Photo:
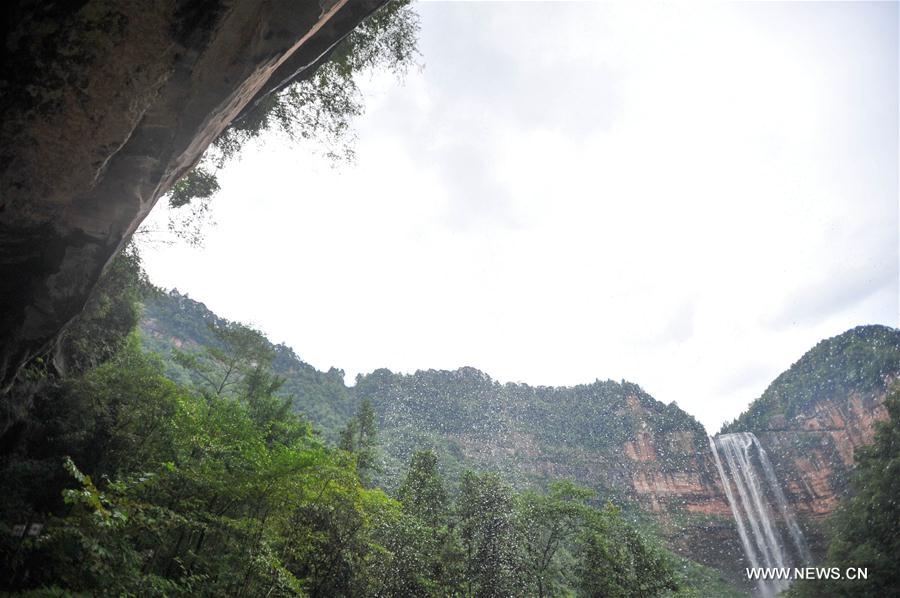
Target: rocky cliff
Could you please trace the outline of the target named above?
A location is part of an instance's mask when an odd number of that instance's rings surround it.
[[[22,364],[48,348],[63,327],[79,312],[105,266],[158,200],[200,157],[209,144],[250,105],[287,81],[307,76],[345,35],[386,0],[70,0],[63,2],[20,1],[3,3],[0,53],[0,275],[0,391],[6,388]]]
[[[827,517],[836,507],[846,489],[847,475],[853,468],[855,449],[872,442],[876,423],[887,419],[887,412],[883,404],[886,391],[865,395],[853,393],[844,400],[829,400],[818,405],[789,422],[775,422],[777,427],[760,431],[757,435],[761,442],[774,457],[774,462],[786,491],[796,511],[817,520]]]
[[[888,419],[883,402],[889,389],[900,377],[900,330],[879,326],[862,326],[821,342],[776,379],[758,399],[736,421],[724,427],[725,432],[747,431],[754,433],[768,452],[788,500],[811,539],[813,551],[821,554],[823,547],[821,522],[831,514],[845,495],[857,448],[872,442],[877,422]]]

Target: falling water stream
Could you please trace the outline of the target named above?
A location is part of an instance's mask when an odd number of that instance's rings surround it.
[[[787,502],[765,450],[753,433],[736,433],[720,435],[709,439],[715,463],[731,509],[742,545],[750,567],[782,568],[806,566],[811,562],[810,554],[805,540]],[[791,585],[787,579],[772,579],[757,582],[758,593],[763,596],[774,596]],[[787,531],[791,544],[784,542],[783,530]]]

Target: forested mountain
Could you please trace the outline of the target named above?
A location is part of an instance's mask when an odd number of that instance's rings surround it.
[[[301,360],[292,349],[284,345],[276,345],[264,341],[272,351],[272,370],[284,379],[284,384],[279,392],[283,395],[294,397],[296,408],[317,425],[327,439],[336,440],[340,429],[356,410],[356,403],[344,381],[344,373],[336,368],[323,373]],[[147,349],[164,356],[171,357],[173,349],[190,353],[200,351],[204,347],[215,346],[220,342],[213,333],[213,329],[225,325],[227,321],[213,313],[203,304],[174,291],[167,294],[155,295],[146,301],[140,326],[143,333],[141,339]],[[170,358],[165,361],[168,375],[177,381],[188,382],[191,378],[190,372],[174,360]]]
[[[778,376],[759,398],[753,402],[739,418],[723,427],[722,432],[743,431],[763,432],[788,427],[797,427],[796,422],[807,418],[825,403],[847,405],[854,400],[870,401],[885,390],[888,381],[897,377],[900,372],[900,330],[878,325],[856,327],[840,335],[823,340],[805,354],[785,372]]]
[[[900,550],[900,424],[900,389],[895,384],[894,389],[884,402],[888,417],[877,425],[873,443],[859,449],[856,455],[856,468],[851,477],[852,492],[829,520],[829,540],[828,549],[822,564],[842,570],[849,568],[866,568],[867,580],[864,585],[856,579],[809,580],[793,586],[788,595],[806,598],[817,598],[823,596],[895,596],[900,585],[900,572],[895,563]]]
[[[573,387],[533,387],[523,384],[501,384],[474,368],[463,367],[455,371],[427,370],[404,376],[382,369],[357,377],[355,386],[345,386],[342,370],[319,371],[301,360],[289,347],[270,345],[274,354],[273,371],[286,379],[280,393],[293,397],[296,409],[308,417],[328,439],[335,439],[362,400],[371,401],[377,415],[384,460],[380,479],[388,488],[397,486],[401,469],[414,451],[426,446],[438,452],[447,472],[454,480],[465,467],[474,466],[503,472],[507,479],[523,484],[563,476],[592,481],[611,494],[642,499],[659,511],[671,496],[635,494],[633,479],[642,475],[646,486],[665,485],[673,473],[689,469],[697,451],[707,445],[704,427],[675,404],[664,405],[630,382],[599,381]],[[210,328],[226,323],[200,303],[174,291],[147,301],[141,325],[146,348],[171,357],[172,351],[189,352],[217,342]],[[175,359],[166,359],[169,374],[176,380],[188,380],[188,375]],[[695,479],[699,495],[713,482],[710,470]],[[674,501],[691,500],[675,491]]]
[[[436,452],[444,475],[454,482],[468,468],[497,472],[518,488],[541,487],[556,479],[572,479],[600,491],[601,496],[625,507],[631,518],[663,534],[672,546],[713,566],[738,558],[741,550],[734,539],[730,513],[722,495],[703,426],[677,406],[658,402],[634,383],[605,381],[571,387],[533,387],[522,384],[501,384],[474,368],[452,371],[427,370],[404,376],[383,369],[358,377],[353,387],[344,386],[341,371],[318,372],[285,347],[269,345],[274,353],[273,371],[286,379],[280,393],[292,396],[296,409],[310,419],[332,442],[363,400],[373,404],[379,431],[378,469],[373,475],[377,483],[389,489],[396,488],[414,451],[426,448]],[[171,355],[196,350],[216,342],[210,327],[226,323],[200,303],[174,291],[147,301],[141,325],[144,346],[164,356],[169,375],[181,381],[190,377]],[[721,540],[714,548],[706,539],[712,534]]]
[[[885,400],[892,386],[900,377],[900,330],[878,325],[857,327],[820,342],[777,378],[741,417],[723,427],[723,432],[753,432],[766,448],[789,503],[799,516],[812,546],[820,556],[824,554],[828,527],[822,525],[848,495],[859,450],[872,443],[879,423],[890,419]]]
[[[856,449],[872,443],[878,422],[888,420],[885,398],[893,382],[900,378],[900,330],[874,325],[857,327],[837,336],[821,341],[775,380],[766,390],[737,420],[723,427],[723,432],[746,431],[755,433],[769,449],[779,476],[798,510],[815,518],[830,514],[845,493],[850,474],[854,467]]]
[[[256,331],[220,318],[186,295],[156,292],[141,277],[139,257],[126,253],[108,273],[101,291],[61,344],[54,375],[43,362],[34,364],[15,390],[31,399],[33,411],[5,436],[0,468],[11,489],[0,502],[0,564],[11,573],[0,589],[155,594],[194,593],[335,596],[729,595],[739,591],[745,558],[703,428],[675,405],[663,405],[633,383],[605,381],[565,388],[501,384],[478,370],[420,371],[406,376],[379,369],[345,386],[341,370],[317,371],[286,347],[273,345]],[[884,392],[896,374],[897,331],[868,326],[822,343],[783,376],[746,421],[768,422],[754,429],[775,463],[787,497],[807,534],[814,533],[844,493],[825,464],[872,438],[875,419],[886,419]],[[880,461],[897,462],[890,443],[868,459],[853,512],[839,522],[828,558],[849,558],[845,538],[872,501],[889,501],[871,484],[893,488]],[[887,551],[896,536],[888,513],[874,523],[872,550]],[[890,557],[876,551],[871,567],[889,567]],[[838,383],[814,382],[826,366]],[[140,315],[140,335],[129,334]]]
[[[625,506],[631,517],[660,531],[671,546],[710,565],[725,568],[743,558],[703,426],[674,404],[662,404],[632,382],[597,381],[572,387],[546,387],[500,383],[472,367],[453,371],[427,370],[404,375],[381,369],[358,377],[354,386],[345,386],[341,370],[321,372],[301,360],[290,348],[272,345],[274,371],[286,380],[280,392],[293,397],[295,408],[306,416],[333,442],[363,401],[372,405],[379,430],[377,465],[372,475],[383,488],[397,489],[411,456],[423,447],[435,452],[443,474],[455,482],[466,468],[497,472],[518,488],[541,487],[559,478],[574,479]],[[833,511],[846,489],[846,481],[853,464],[853,447],[872,441],[875,421],[887,417],[882,403],[889,384],[900,373],[900,331],[881,326],[864,326],[821,342],[778,378],[746,412],[722,432],[754,431],[768,450],[792,504],[818,553],[825,546],[821,520]],[[141,324],[145,346],[166,356],[175,348],[188,352],[213,342],[208,325],[224,323],[200,303],[174,292],[147,302]],[[174,359],[165,360],[171,376],[184,380],[186,374]]]

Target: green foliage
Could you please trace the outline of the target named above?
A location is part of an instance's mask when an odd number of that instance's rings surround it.
[[[214,342],[201,351],[191,353],[178,350],[173,351],[173,360],[187,370],[191,371],[200,383],[203,393],[209,396],[221,397],[233,393],[251,372],[259,372],[270,364],[273,356],[268,342],[260,332],[238,323],[224,322],[209,325]],[[274,379],[265,381],[273,394],[280,387],[281,381]],[[257,378],[258,383],[264,382]]]
[[[406,595],[456,596],[462,594],[464,575],[463,555],[455,525],[449,498],[446,492],[436,455],[432,451],[423,450],[415,453],[410,463],[406,476],[397,493],[398,498],[408,519],[415,522],[416,533],[414,542],[410,544],[416,551],[415,563],[423,573],[419,590]],[[412,584],[407,583],[408,588],[413,588]]]
[[[356,467],[364,484],[368,485],[372,483],[373,475],[380,471],[377,446],[378,442],[374,408],[369,401],[365,400],[360,403],[355,418],[348,421],[341,433],[339,447],[343,450],[354,455],[356,459]]]
[[[196,363],[184,363],[184,354],[203,362],[209,348],[226,349],[214,331],[240,328],[238,324],[219,318],[203,305],[176,291],[148,298],[144,306],[144,316],[141,323],[141,341],[146,350],[160,355],[164,359],[166,375],[172,379],[183,384],[204,383],[196,372]],[[293,408],[300,411],[315,424],[327,439],[337,441],[340,429],[354,414],[357,406],[343,380],[343,372],[337,369],[321,372],[304,362],[288,347],[263,341],[262,357],[271,356],[270,369],[283,382],[276,392],[279,396],[292,399]]]
[[[352,158],[352,150],[348,144],[351,120],[363,112],[361,93],[356,82],[360,73],[376,70],[387,70],[401,77],[418,57],[417,47],[418,17],[410,6],[410,0],[392,0],[354,29],[334,50],[325,62],[311,73],[305,71],[301,77],[281,90],[266,97],[251,111],[225,131],[215,143],[223,159],[229,159],[244,143],[266,131],[279,130],[293,139],[314,139],[325,147],[327,154],[334,158]]]
[[[371,595],[395,582],[386,577],[396,556],[384,546],[406,546],[393,532],[396,521],[400,536],[404,519],[400,506],[379,490],[363,489],[351,460],[323,444],[285,400],[272,394],[278,380],[257,365],[225,392],[197,391],[177,386],[165,378],[158,362],[141,354],[134,341],[116,359],[61,387],[53,399],[71,405],[71,411],[37,429],[2,473],[20,493],[2,498],[4,522],[30,511],[25,520],[45,520],[46,532],[37,540],[4,546],[4,568],[18,572],[6,590],[56,586],[76,592],[124,595],[208,594],[213,595]],[[247,354],[222,350],[226,368]],[[246,340],[246,334],[231,330],[221,336],[236,342]],[[51,446],[40,441],[52,426]],[[213,378],[217,389],[222,389],[221,378]],[[52,492],[66,500],[51,500]]]
[[[529,581],[531,593],[540,597],[561,595],[566,584],[572,581],[566,574],[574,567],[574,560],[568,550],[575,536],[597,516],[595,511],[586,503],[596,497],[596,493],[567,481],[552,482],[547,494],[527,492],[518,496],[517,519],[520,530],[520,544],[523,550],[523,568]]]
[[[900,571],[897,566],[897,556],[900,552],[900,385],[895,384],[885,403],[889,413],[889,420],[880,425],[873,444],[857,451],[857,466],[851,483],[855,494],[835,512],[830,521],[830,542],[824,567],[838,567],[842,572],[849,568],[867,568],[867,580],[823,580],[799,582],[791,588],[790,595],[800,597],[824,596],[880,597],[900,594]]]
[[[663,554],[644,541],[634,529],[624,524],[618,517],[618,510],[609,504],[593,521],[580,540],[579,550],[578,585],[581,595],[592,597],[624,598],[657,596],[666,591],[678,590],[673,573]]]
[[[721,572],[679,555],[656,548],[664,553],[674,575],[675,583],[679,588],[674,591],[664,591],[661,595],[683,598],[707,598],[711,596],[718,598],[746,598],[750,595],[747,591],[739,589],[725,579]]]
[[[71,374],[83,372],[106,361],[120,350],[132,329],[136,326],[140,316],[140,302],[142,298],[152,295],[155,291],[143,272],[140,257],[135,247],[129,244],[111,263],[92,292],[82,313],[68,326],[61,339],[54,360],[58,368]]]
[[[169,194],[169,205],[174,208],[185,206],[195,199],[210,199],[220,188],[216,175],[201,167],[196,167],[188,172],[176,182]]]
[[[448,509],[448,497],[445,490],[443,481],[438,470],[438,461],[435,452],[428,450],[422,450],[415,453],[412,457],[406,477],[398,491],[398,497],[406,511],[422,520],[425,524],[432,528],[439,528],[446,520]]]
[[[140,353],[133,337],[115,359],[79,377],[64,380],[61,384],[49,385],[35,396],[32,410],[16,449],[3,465],[2,475],[6,483],[3,499],[0,503],[0,520],[7,521],[26,519],[61,508],[60,492],[70,479],[60,467],[63,456],[68,456],[95,479],[132,470],[170,442],[172,431],[163,424],[176,412],[180,388],[159,374],[159,362]]]
[[[465,557],[465,572],[467,596],[501,597],[523,595],[522,579],[520,575],[514,511],[514,497],[512,489],[502,481],[498,475],[491,473],[479,474],[467,471],[462,476],[457,504],[459,523],[459,535]]]
[[[167,229],[172,233],[190,246],[201,246],[204,237],[203,229],[210,216],[210,202],[220,189],[215,166],[208,163],[199,165],[185,173],[173,186],[168,196],[168,203],[170,208],[177,208],[170,212]]]

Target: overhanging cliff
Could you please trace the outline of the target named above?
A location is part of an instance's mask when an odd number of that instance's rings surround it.
[[[62,329],[81,309],[107,263],[172,184],[200,158],[206,148],[247,106],[288,81],[308,76],[328,53],[353,27],[387,0],[342,0],[321,2],[308,0],[74,0],[50,3],[29,0],[5,4],[0,62],[0,215],[0,391],[6,389],[22,365],[50,347]]]

